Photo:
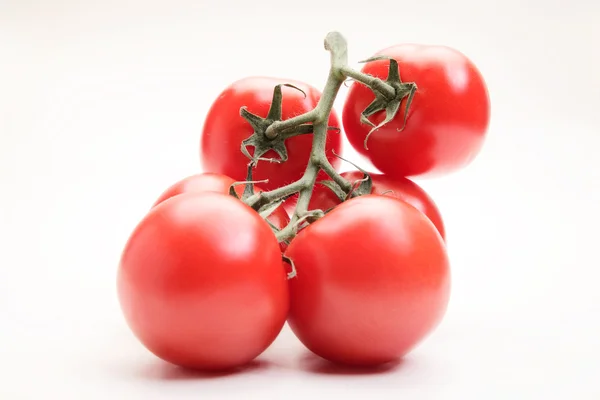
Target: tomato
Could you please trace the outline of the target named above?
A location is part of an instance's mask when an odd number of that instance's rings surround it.
[[[184,193],[193,192],[197,193],[208,192],[219,192],[228,195],[230,186],[236,181],[231,178],[222,174],[208,173],[202,173],[189,176],[173,184],[162,193],[154,204],[155,206],[172,197]],[[284,207],[280,206],[267,218],[275,227],[282,229],[289,223],[290,219]],[[244,190],[244,185],[236,185],[235,189],[238,195],[241,197]],[[282,252],[287,246],[283,241],[280,245]],[[255,193],[262,190],[260,187],[255,186]]]
[[[219,192],[228,195],[230,186],[236,181],[229,177],[221,174],[211,173],[201,173],[197,174],[191,175],[173,184],[164,191],[155,202],[153,206],[155,206],[172,197],[183,193],[192,192]],[[240,185],[236,187],[236,191],[240,196],[243,191],[244,185]]]
[[[134,230],[124,249],[118,272],[118,295],[125,318],[131,329],[145,347],[157,356],[173,364],[201,370],[217,370],[233,368],[246,364],[263,352],[274,340],[284,325],[289,307],[289,295],[286,272],[283,266],[277,241],[269,226],[254,210],[232,197],[218,193],[186,193],[170,198],[153,208]]]
[[[249,160],[240,150],[242,141],[251,136],[254,131],[250,124],[240,116],[240,108],[246,106],[249,112],[262,117],[267,117],[275,86],[284,83],[290,83],[306,92],[306,99],[300,91],[283,86],[282,120],[313,110],[322,94],[310,85],[297,81],[264,77],[250,77],[235,82],[225,89],[213,103],[206,117],[202,132],[200,152],[203,171],[220,173],[241,181],[245,179]],[[312,135],[306,134],[287,139],[285,143],[289,156],[288,160],[280,164],[260,161],[254,171],[254,180],[268,179],[268,183],[260,184],[268,191],[300,179],[306,168],[312,144]],[[326,152],[328,158],[334,167],[339,167],[341,161],[332,154],[341,155],[342,139],[340,132],[329,131],[327,139]],[[340,124],[336,113],[332,110],[329,120],[329,126],[340,128]],[[267,158],[278,158],[276,153],[271,150],[261,156]],[[254,152],[251,147],[248,152]]]
[[[443,220],[439,210],[432,198],[418,185],[414,182],[407,178],[391,178],[383,174],[370,174],[373,183],[371,193],[376,194],[394,197],[402,200],[415,207],[422,212],[431,220],[438,230],[443,239],[445,240],[445,228]],[[329,189],[323,186],[319,185],[315,187],[309,209],[320,209],[325,211],[341,203],[338,197]],[[364,175],[359,171],[351,171],[340,174],[351,182],[356,182],[362,179]]]
[[[471,162],[479,152],[485,139],[490,117],[490,103],[487,88],[482,76],[476,67],[465,55],[449,47],[403,44],[381,50],[375,55],[386,55],[398,61],[401,79],[405,82],[415,82],[418,88],[412,101],[404,130],[404,112],[407,99],[403,100],[395,119],[372,133],[367,142],[368,151],[364,147],[364,140],[372,127],[360,121],[361,112],[376,98],[368,87],[358,83],[352,84],[345,102],[342,115],[344,130],[351,145],[360,153],[365,156],[382,172],[395,177],[414,176],[428,177],[441,175],[463,168]],[[361,72],[385,79],[388,75],[389,60],[381,60],[367,63]],[[376,125],[383,121],[386,112],[380,112],[368,118]]]
[[[407,203],[391,197],[375,195],[366,195],[344,202],[328,214],[301,231],[291,243],[285,254],[295,262],[297,276],[290,280],[290,311],[288,322],[294,333],[307,348],[319,356],[337,363],[360,366],[371,366],[396,360],[407,353],[436,327],[445,313],[449,299],[450,287],[449,263],[444,243],[436,228],[426,216]]]

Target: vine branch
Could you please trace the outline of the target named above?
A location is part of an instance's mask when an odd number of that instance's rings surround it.
[[[369,87],[380,96],[391,101],[397,97],[394,86],[378,78],[355,70],[348,66],[347,47],[346,39],[338,32],[329,32],[324,40],[324,48],[330,52],[330,70],[321,96],[315,108],[303,114],[284,120],[277,119],[269,122],[269,126],[260,125],[260,131],[262,136],[272,143],[272,148],[280,145],[282,141],[290,137],[310,132],[310,125],[308,130],[306,124],[312,124],[312,132],[313,136],[311,154],[305,172],[300,179],[290,184],[270,191],[253,194],[244,200],[249,206],[257,210],[265,206],[298,193],[298,200],[294,211],[287,226],[275,233],[280,242],[294,237],[302,221],[316,219],[323,215],[323,211],[317,210],[309,211],[309,204],[318,173],[322,170],[346,193],[350,193],[353,189],[352,183],[343,178],[333,167],[326,156],[326,141],[328,128],[328,122],[334,102],[341,86],[348,77]]]

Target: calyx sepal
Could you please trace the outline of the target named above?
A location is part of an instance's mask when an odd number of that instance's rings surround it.
[[[372,193],[373,187],[372,179],[369,173],[354,163],[333,152],[333,155],[342,160],[350,164],[363,174],[363,178],[352,182],[350,190],[347,193],[339,184],[332,180],[319,181],[318,183],[330,189],[342,203],[343,202],[351,198]],[[331,208],[325,212],[331,211]]]
[[[370,136],[373,132],[387,124],[394,119],[400,109],[403,98],[407,98],[404,112],[404,116],[402,128],[396,129],[400,132],[404,130],[406,126],[408,115],[413,98],[417,90],[417,85],[413,82],[402,82],[398,64],[396,60],[387,56],[376,56],[360,62],[365,63],[382,60],[389,60],[389,65],[388,76],[385,82],[394,89],[395,94],[391,98],[373,89],[376,98],[362,111],[360,119],[361,122],[372,127],[364,141],[364,147],[368,150],[367,142]],[[367,118],[381,111],[385,111],[386,115],[385,119],[377,125],[376,125]]]
[[[256,164],[259,160],[264,161],[279,163],[285,162],[288,158],[288,154],[287,149],[284,143],[286,138],[290,137],[290,135],[277,135],[270,137],[266,134],[267,128],[276,121],[281,121],[282,117],[282,86],[293,88],[303,93],[306,98],[306,93],[296,86],[289,84],[280,84],[275,86],[272,101],[268,113],[266,117],[261,117],[252,113],[244,106],[240,108],[240,116],[244,118],[252,127],[254,131],[252,135],[243,141],[242,140],[241,150],[244,155],[250,159],[252,163]],[[277,154],[279,158],[263,158],[262,156],[270,150],[272,150]],[[312,127],[301,127],[302,133],[312,133]],[[254,147],[254,151],[252,155],[248,152],[248,147]]]

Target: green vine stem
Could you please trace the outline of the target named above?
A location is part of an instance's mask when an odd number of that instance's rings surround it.
[[[323,210],[309,210],[309,204],[318,173],[322,170],[346,193],[350,193],[353,189],[352,183],[343,178],[334,168],[326,157],[326,141],[328,128],[328,122],[333,105],[340,88],[346,79],[350,78],[369,87],[377,94],[387,99],[392,100],[396,98],[396,90],[393,85],[367,74],[355,70],[348,66],[347,49],[346,39],[338,32],[329,32],[324,41],[324,48],[330,52],[330,71],[321,98],[313,110],[286,120],[275,120],[270,123],[258,138],[262,137],[266,140],[274,141],[281,136],[286,138],[307,132],[300,127],[309,127],[311,123],[313,136],[311,153],[305,172],[300,179],[290,184],[270,191],[257,193],[245,199],[245,203],[257,210],[265,206],[295,194],[299,193],[297,203],[289,224],[282,229],[276,232],[279,242],[288,240],[294,237],[302,221],[309,220],[314,220],[324,215]],[[292,135],[288,132],[297,132]]]

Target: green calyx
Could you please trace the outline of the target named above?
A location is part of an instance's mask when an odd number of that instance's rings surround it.
[[[282,120],[282,86],[290,87],[299,91],[306,95],[300,88],[290,84],[281,84],[274,87],[273,97],[267,117],[260,117],[248,111],[246,107],[240,108],[240,115],[252,126],[254,133],[242,142],[241,149],[242,153],[247,157],[255,164],[259,161],[265,161],[279,163],[287,161],[288,157],[288,153],[285,144],[285,140],[296,135],[312,133],[313,129],[312,125],[308,124],[304,124],[285,131],[272,133],[268,128],[275,122]],[[272,150],[277,154],[279,158],[263,158],[262,156],[270,150]],[[254,151],[252,155],[248,152],[248,147],[253,147]]]
[[[333,155],[350,164],[363,174],[363,178],[352,182],[351,181],[350,190],[346,191],[337,183],[332,180],[319,181],[318,183],[326,187],[332,191],[341,202],[347,201],[352,198],[372,193],[373,187],[372,179],[369,173],[357,165],[342,157],[336,154]],[[330,210],[325,211],[329,212]]]
[[[373,90],[375,98],[365,109],[361,114],[360,121],[372,127],[365,139],[364,144],[365,149],[368,149],[367,143],[370,136],[373,132],[387,124],[394,119],[398,112],[403,99],[407,97],[404,113],[403,126],[397,131],[403,131],[406,125],[408,114],[417,86],[415,82],[402,82],[397,61],[391,57],[383,56],[376,56],[363,61],[364,63],[381,60],[389,60],[389,65],[388,76],[385,83],[394,89],[394,96],[390,97],[384,93]],[[386,111],[386,117],[380,124],[376,125],[367,118],[381,111]]]

